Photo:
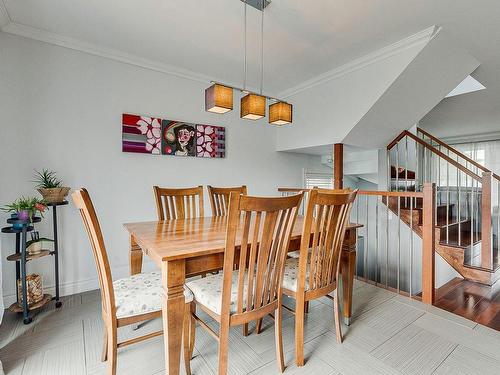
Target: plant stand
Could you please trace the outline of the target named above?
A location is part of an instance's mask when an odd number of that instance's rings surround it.
[[[56,303],[55,304],[56,308],[60,308],[62,306],[62,302],[58,299],[60,298],[59,291],[59,269],[58,250],[59,252],[58,243],[58,233],[57,210],[57,206],[67,205],[69,201],[63,201],[58,203],[49,203],[47,206],[52,208],[53,218],[53,232],[54,248],[53,253],[54,257],[55,287],[55,299]]]
[[[12,226],[2,228],[0,232],[16,234],[16,245],[15,253],[8,256],[6,260],[16,262],[16,302],[9,307],[10,311],[23,314],[23,320],[24,324],[29,324],[33,321],[29,313],[44,306],[53,299],[55,303],[56,308],[60,308],[62,304],[59,293],[59,268],[58,249],[57,206],[69,204],[65,201],[60,203],[52,203],[47,205],[52,208],[53,216],[54,246],[53,251],[43,249],[40,253],[32,254],[27,253],[26,246],[28,233],[34,230],[32,223],[36,223],[41,221],[41,217],[34,217],[31,222],[28,220],[21,220],[13,218],[8,219],[6,222]],[[28,261],[38,259],[49,255],[54,255],[55,293],[54,299],[50,294],[44,294],[42,300],[31,305],[28,305],[27,294],[27,286],[26,279],[27,273],[26,266]],[[17,293],[17,280],[21,280],[22,292],[22,306],[19,302],[19,293]]]

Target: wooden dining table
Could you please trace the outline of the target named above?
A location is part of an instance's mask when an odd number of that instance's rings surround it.
[[[143,254],[147,255],[160,267],[162,284],[164,290],[163,319],[165,349],[166,373],[170,375],[178,375],[180,370],[180,358],[182,343],[182,329],[185,310],[184,289],[186,278],[215,271],[221,270],[223,266],[225,245],[226,217],[203,217],[190,219],[155,221],[131,223],[123,224],[130,235],[130,245],[129,258],[131,275],[140,273],[142,269]],[[343,317],[346,324],[350,323],[352,304],[352,295],[355,265],[356,261],[356,229],[362,226],[358,224],[349,224],[346,232],[341,259]],[[303,221],[303,217],[299,216],[296,221],[290,242],[289,251],[294,251],[300,248]]]

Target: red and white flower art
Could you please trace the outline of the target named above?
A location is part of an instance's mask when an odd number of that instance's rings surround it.
[[[213,157],[214,149],[212,144],[214,135],[215,135],[215,131],[214,127],[205,125],[197,125],[197,156],[202,157],[206,157],[208,158]]]
[[[161,154],[161,119],[141,116],[139,121],[137,123],[142,134],[146,135],[146,150],[153,154]]]

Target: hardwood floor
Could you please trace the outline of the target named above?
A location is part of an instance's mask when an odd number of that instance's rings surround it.
[[[458,278],[455,278],[438,290],[435,306],[443,309],[499,331],[500,331],[500,282],[498,282],[491,287]]]
[[[294,320],[291,314],[285,313],[283,318],[283,340],[287,367],[284,374],[346,375],[375,374],[498,374],[500,363],[498,352],[500,345],[500,333],[459,316],[356,280],[353,301],[353,321],[350,327],[343,326],[344,341],[341,345],[336,343],[332,301],[325,298],[312,302],[306,319],[305,340],[305,367],[297,368],[294,364]],[[100,362],[102,331],[99,293],[93,291],[64,298],[64,306],[56,311],[51,303],[34,317],[34,322],[26,327],[14,313],[6,312],[0,330],[0,357],[7,375],[105,375],[106,365]],[[269,375],[277,373],[274,345],[273,320],[265,319],[262,334],[243,337],[241,329],[230,330],[229,374]],[[163,337],[158,337],[118,351],[118,375],[164,375]],[[212,375],[217,367],[217,343],[202,328],[198,326],[195,353],[191,366],[194,375]],[[136,332],[129,327],[119,328],[119,338],[124,339],[145,334],[161,327],[161,319],[142,325]],[[210,322],[211,328],[217,328],[216,323]]]

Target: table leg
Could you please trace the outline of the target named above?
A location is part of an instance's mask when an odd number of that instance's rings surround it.
[[[142,272],[142,266],[143,254],[142,250],[136,242],[133,236],[130,236],[130,248],[129,255],[130,271],[130,275],[133,275],[138,274]]]
[[[349,326],[352,314],[352,300],[354,279],[354,275],[356,260],[356,251],[345,251],[342,255],[341,271],[342,275],[343,297],[343,311],[344,323]]]
[[[183,324],[185,309],[184,289],[185,279],[185,261],[183,259],[163,262],[161,267],[162,271],[162,282],[164,297],[163,310],[162,314],[164,335],[164,341],[166,368],[166,374],[171,375],[178,375],[180,371],[180,363],[182,343]]]

